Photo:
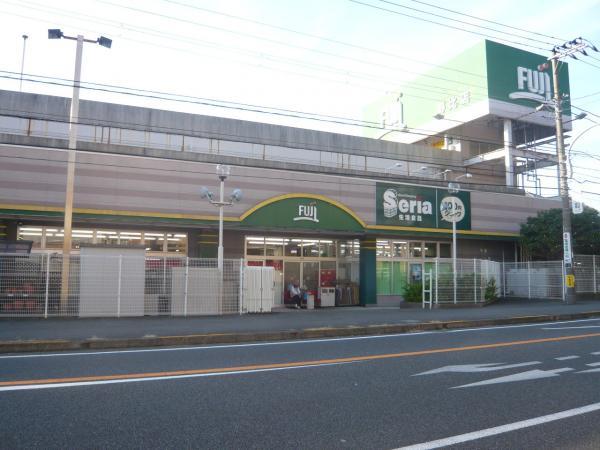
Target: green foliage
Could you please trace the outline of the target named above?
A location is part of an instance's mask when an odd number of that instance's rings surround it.
[[[530,260],[562,260],[562,209],[552,209],[538,212],[537,216],[528,218],[526,222],[521,225],[521,244]],[[583,213],[576,215],[571,214],[572,222],[572,240],[573,254],[600,254],[600,216],[597,210],[585,206]]]
[[[410,302],[422,302],[422,291],[423,287],[421,282],[410,283],[406,284],[403,288],[403,297],[405,301]]]
[[[498,299],[496,282],[495,278],[491,277],[488,281],[486,285],[484,296],[485,301],[495,301]]]

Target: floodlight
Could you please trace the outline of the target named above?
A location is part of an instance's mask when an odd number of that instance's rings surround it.
[[[232,192],[232,194],[230,196],[231,201],[239,202],[242,198],[242,193],[241,189],[234,189]]]
[[[59,29],[48,29],[48,39],[59,39],[63,37],[63,34],[61,30]]]
[[[209,200],[213,198],[213,193],[207,188],[203,186],[203,187],[200,188],[200,197],[203,199],[208,198]]]
[[[110,49],[112,45],[112,40],[103,36],[100,36],[97,41],[99,45]]]

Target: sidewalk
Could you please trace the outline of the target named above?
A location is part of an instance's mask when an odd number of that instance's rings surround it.
[[[583,300],[574,305],[565,305],[559,301],[503,301],[484,307],[424,310],[419,307],[405,308],[350,307],[315,310],[285,310],[267,314],[235,315],[231,316],[179,318],[175,317],[103,318],[0,319],[0,352],[55,350],[90,348],[138,347],[162,345],[187,345],[207,343],[220,343],[319,337],[359,335],[470,327],[558,320],[567,320],[573,318],[600,317],[600,300]]]

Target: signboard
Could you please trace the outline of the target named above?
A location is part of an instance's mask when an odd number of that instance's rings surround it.
[[[572,259],[571,238],[570,233],[565,232],[564,234],[563,232],[563,253],[564,257],[563,258],[565,263],[567,264],[571,264],[572,263]]]
[[[566,287],[569,288],[574,288],[575,286],[575,276],[573,275],[566,275]]]
[[[540,55],[490,41],[486,41],[486,51],[488,98],[534,108],[543,102],[548,101],[552,98],[553,92],[551,69],[540,70],[539,66],[547,62],[547,55]],[[568,100],[570,91],[569,84],[568,64],[562,62],[559,66],[560,88],[561,92]],[[563,106],[563,115],[571,115],[569,101],[564,101]]]
[[[426,187],[397,185],[385,183],[377,183],[376,190],[376,225],[398,226],[424,228],[433,228],[452,229],[451,220],[457,219],[457,229],[471,230],[470,197],[470,192],[459,192],[453,196],[449,196],[448,190]],[[460,209],[462,213],[458,213]]]
[[[583,213],[583,203],[579,201],[574,201],[573,199],[572,204],[572,210],[573,214],[579,214]]]
[[[363,226],[348,210],[322,199],[294,195],[292,197],[276,199],[260,204],[244,217],[242,222],[244,226],[258,227],[262,228],[322,230],[363,232]]]
[[[455,196],[449,196],[443,198],[440,203],[440,213],[443,220],[452,223],[457,223],[461,221],[465,216],[466,212],[464,204],[461,199]]]

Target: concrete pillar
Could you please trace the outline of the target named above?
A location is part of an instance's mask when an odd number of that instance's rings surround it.
[[[376,238],[365,238],[360,240],[360,257],[359,268],[360,276],[359,301],[361,306],[375,305],[377,302],[376,275]]]
[[[504,119],[504,136],[505,164],[505,172],[506,186],[510,187],[514,186],[514,163],[512,153],[513,143],[513,139],[512,120],[508,119]]]

